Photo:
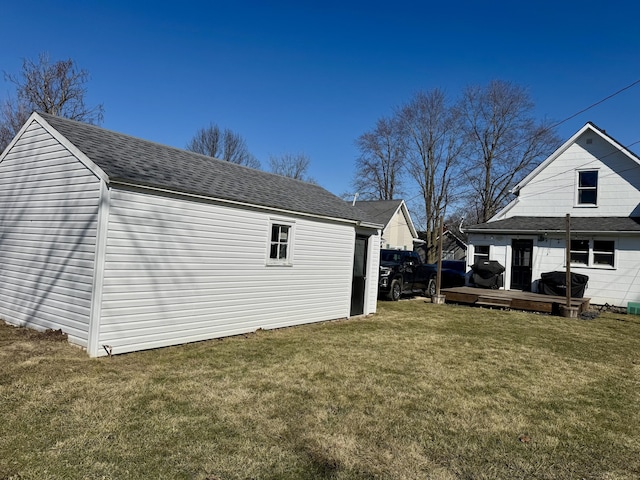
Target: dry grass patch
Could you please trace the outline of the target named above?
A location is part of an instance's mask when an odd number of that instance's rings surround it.
[[[417,300],[380,304],[377,316],[264,332],[253,335],[92,360],[84,352],[51,338],[7,326],[0,326],[0,478],[30,479],[79,478],[289,479],[453,478],[627,479],[640,478],[640,401],[640,317],[607,314],[591,322],[530,314],[433,305]]]

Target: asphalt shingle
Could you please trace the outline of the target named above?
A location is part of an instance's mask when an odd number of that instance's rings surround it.
[[[111,181],[162,188],[181,193],[195,194],[216,199],[228,200],[248,204],[334,218],[361,221],[367,221],[365,214],[320,186],[223,161],[206,156],[144,140],[91,125],[39,112],[43,118],[105,172]]]
[[[566,231],[565,222],[565,217],[533,217],[515,216],[510,218],[467,227],[466,232],[502,232],[525,233],[554,232],[562,232]],[[576,232],[640,232],[640,217],[575,217],[571,218],[571,231]]]
[[[374,201],[357,201],[356,206],[366,215],[366,219],[371,222],[382,225],[387,225],[402,202],[402,200],[378,200]]]

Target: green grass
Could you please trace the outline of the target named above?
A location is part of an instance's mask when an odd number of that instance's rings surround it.
[[[0,325],[0,479],[124,479],[129,478],[180,479],[549,479],[640,479],[640,316],[606,314],[590,321],[524,313],[430,304],[419,300],[380,303],[377,316],[319,324],[93,360],[77,348],[29,330]]]

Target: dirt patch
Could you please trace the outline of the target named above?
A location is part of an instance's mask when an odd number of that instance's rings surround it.
[[[48,329],[44,331],[38,331],[30,328],[24,327],[15,327],[15,332],[19,337],[24,338],[36,340],[59,341],[68,341],[68,335],[60,329],[55,330],[53,329]]]

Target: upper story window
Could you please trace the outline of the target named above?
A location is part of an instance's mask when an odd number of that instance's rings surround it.
[[[268,263],[278,265],[290,265],[292,258],[292,246],[293,224],[277,222],[278,221],[273,221],[270,226],[269,259]]]
[[[597,205],[598,175],[598,170],[585,170],[583,171],[578,171],[578,180],[577,203],[579,205],[593,206]]]

